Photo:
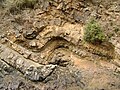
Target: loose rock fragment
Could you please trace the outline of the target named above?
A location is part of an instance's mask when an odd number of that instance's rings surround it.
[[[37,36],[37,32],[34,30],[28,30],[24,32],[23,36],[27,39],[33,39]]]

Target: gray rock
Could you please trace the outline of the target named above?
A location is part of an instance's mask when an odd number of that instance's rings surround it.
[[[26,39],[32,39],[36,38],[37,34],[38,33],[34,30],[28,30],[24,32],[23,35]]]
[[[24,76],[32,81],[42,81],[46,78],[53,72],[56,67],[56,65],[43,65],[45,66],[41,65],[40,67],[36,68],[34,66],[30,66],[26,71],[24,75]]]
[[[42,78],[41,78],[38,72],[34,67],[30,67],[30,69],[29,67],[25,73],[25,77],[33,81],[42,81],[44,79]]]

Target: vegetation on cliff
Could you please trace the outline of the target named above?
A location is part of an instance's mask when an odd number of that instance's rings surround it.
[[[106,38],[103,32],[102,31],[101,27],[100,26],[95,20],[91,20],[85,27],[84,39],[85,41],[93,44],[97,44],[98,43],[99,44],[103,42],[103,40],[104,42]]]

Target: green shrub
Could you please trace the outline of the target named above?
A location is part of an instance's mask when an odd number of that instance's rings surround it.
[[[106,38],[103,32],[102,31],[100,26],[95,20],[91,20],[85,27],[84,38],[85,41],[93,44],[99,44],[103,42],[103,40],[104,42]]]

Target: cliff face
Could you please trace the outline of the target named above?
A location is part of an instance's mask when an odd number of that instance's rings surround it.
[[[120,0],[20,0],[22,1],[14,0],[0,0],[0,16],[1,14],[0,21],[0,90],[29,90],[27,89],[34,90],[120,90],[120,19]],[[84,35],[85,27],[91,18],[94,18],[100,25],[108,40],[99,44],[93,44],[84,42]]]

